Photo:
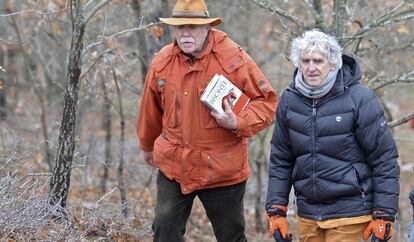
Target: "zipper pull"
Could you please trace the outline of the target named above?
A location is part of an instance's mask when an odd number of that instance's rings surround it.
[[[314,98],[313,100],[312,105],[312,115],[315,116],[316,116],[316,106],[317,102]]]

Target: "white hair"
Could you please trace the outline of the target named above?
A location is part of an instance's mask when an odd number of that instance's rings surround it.
[[[318,51],[326,56],[329,62],[337,68],[335,69],[340,69],[342,66],[342,53],[343,51],[338,42],[333,36],[326,34],[317,29],[306,31],[302,34],[302,37],[298,37],[292,40],[291,47],[290,60],[295,67],[299,67],[300,59],[302,54],[315,51]]]

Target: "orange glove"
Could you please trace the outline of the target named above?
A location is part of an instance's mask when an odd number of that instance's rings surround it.
[[[372,241],[385,242],[389,240],[392,237],[393,233],[393,223],[395,219],[394,215],[387,215],[383,213],[385,212],[379,211],[374,211],[373,215],[373,219],[368,225],[363,234],[363,240],[368,240],[371,235],[373,236]]]
[[[288,236],[288,222],[286,218],[287,208],[286,206],[278,205],[273,205],[272,207],[267,210],[267,211],[269,218],[268,223],[269,221],[269,229],[273,237],[274,235],[276,230],[279,230],[281,235],[283,239],[285,239],[290,236]]]

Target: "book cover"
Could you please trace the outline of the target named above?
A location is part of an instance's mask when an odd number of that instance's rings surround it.
[[[222,75],[216,74],[210,81],[205,89],[201,95],[200,100],[211,109],[219,113],[224,114],[224,100],[227,100],[232,107],[233,112],[237,114],[239,112],[247,105],[250,100],[241,90],[225,77]]]

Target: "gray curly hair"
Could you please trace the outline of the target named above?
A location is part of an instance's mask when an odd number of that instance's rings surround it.
[[[332,36],[324,33],[317,29],[312,30],[306,31],[302,34],[302,37],[298,37],[292,40],[291,47],[290,60],[295,67],[299,67],[300,59],[302,54],[309,52],[318,51],[321,53],[327,55],[328,61],[338,69],[342,68],[342,54],[343,50],[340,46],[337,40]]]

